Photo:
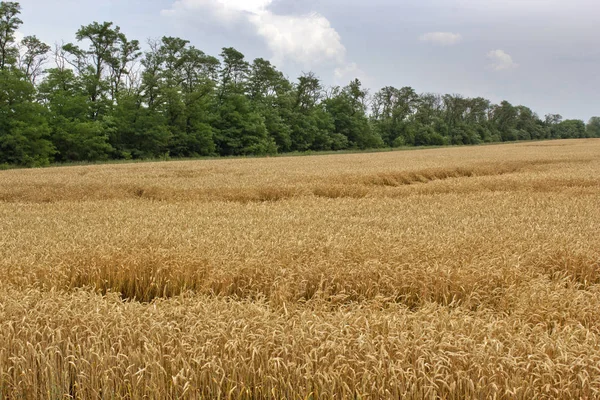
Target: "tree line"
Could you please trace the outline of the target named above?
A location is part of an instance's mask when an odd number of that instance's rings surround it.
[[[139,41],[130,39],[112,22],[94,22],[76,31],[76,42],[50,46],[33,35],[16,40],[16,33],[22,23],[19,2],[0,2],[0,164],[39,166],[55,162],[207,156],[266,155],[278,153],[412,146],[475,144],[490,142],[567,138],[600,137],[600,117],[593,117],[587,125],[581,120],[564,120],[556,113],[542,119],[527,106],[515,106],[506,101],[496,105],[484,98],[468,98],[458,95],[419,94],[411,87],[386,87],[371,95],[357,78],[343,87],[326,87],[314,73],[305,73],[293,82],[268,61],[260,58],[250,62],[235,48],[224,48],[218,58],[208,55],[182,38],[170,37],[148,41],[147,50],[143,51]]]

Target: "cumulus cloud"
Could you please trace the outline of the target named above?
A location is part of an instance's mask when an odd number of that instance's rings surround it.
[[[341,41],[341,37],[326,18],[318,14],[313,14],[302,16],[286,16],[278,15],[268,12],[251,15],[249,20],[253,23],[259,36],[263,38],[273,54],[273,59],[276,64],[284,63],[288,59],[309,66],[331,61],[339,64],[344,62],[346,50]]]
[[[15,31],[14,34],[14,38],[16,43],[19,44],[21,43],[25,36],[22,32],[18,31]]]
[[[170,9],[163,10],[162,14],[166,16],[177,17],[187,17],[194,16],[197,11],[206,15],[222,24],[229,26],[247,20],[249,16],[260,13],[264,13],[273,0],[176,0]]]
[[[423,42],[433,43],[438,45],[449,46],[458,44],[462,39],[461,34],[449,32],[429,32],[420,36],[419,40]]]
[[[363,84],[367,83],[368,85],[370,78],[356,63],[352,62],[339,67],[335,69],[334,74],[334,79],[336,84],[340,85],[344,85],[356,78],[360,79]]]
[[[249,24],[257,35],[262,38],[272,53],[272,61],[279,65],[289,61],[297,63],[307,68],[324,63],[332,63],[344,68],[351,64],[346,63],[346,50],[337,31],[332,27],[328,19],[317,13],[302,15],[281,15],[273,13],[269,8],[274,0],[177,0],[170,9],[163,11],[163,15],[178,17],[184,17],[192,12],[198,11],[212,18],[225,25],[234,26],[242,23]]]
[[[264,11],[272,2],[272,0],[217,0],[216,2],[221,4],[223,7],[228,8],[235,10],[239,10],[251,13],[258,13]]]
[[[17,31],[14,32],[14,37],[15,43],[18,49],[20,57],[24,56],[26,52],[26,47],[22,46],[22,42],[25,37],[25,35],[21,32],[17,30]]]
[[[502,50],[494,50],[487,53],[487,58],[491,60],[492,64],[490,65],[494,70],[499,71],[514,69],[518,67],[518,64],[514,62],[511,56]]]

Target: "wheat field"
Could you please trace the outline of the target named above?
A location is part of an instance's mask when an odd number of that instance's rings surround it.
[[[235,159],[70,167],[0,171],[0,399],[423,399],[484,399],[600,398],[600,140],[590,139],[381,153],[251,159]]]

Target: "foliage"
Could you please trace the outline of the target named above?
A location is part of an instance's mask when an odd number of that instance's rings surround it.
[[[53,144],[49,140],[50,129],[45,115],[46,111],[43,106],[34,101],[34,87],[18,70],[0,69],[0,164],[6,163],[27,166],[38,166],[47,165],[52,159],[54,152]]]
[[[21,24],[19,3],[2,1],[0,5],[0,69],[3,79],[0,127],[0,163],[24,165],[42,165],[53,162],[156,158],[165,156],[182,157],[247,155],[410,146],[466,145],[504,141],[600,137],[600,118],[592,118],[586,126],[582,121],[564,120],[560,114],[548,114],[543,121],[529,108],[504,101],[497,105],[484,98],[468,98],[455,94],[419,94],[411,87],[385,87],[371,95],[357,78],[344,87],[328,87],[311,71],[291,81],[269,61],[259,58],[249,63],[242,53],[231,47],[223,48],[219,58],[206,54],[182,38],[166,36],[149,42],[146,50],[142,52],[139,40],[130,39],[113,22],[95,22],[82,26],[75,34],[76,42],[58,46],[54,52],[55,64],[48,68],[49,46],[34,36],[27,36],[17,43],[15,33]]]

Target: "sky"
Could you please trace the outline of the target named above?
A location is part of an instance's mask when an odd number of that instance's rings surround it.
[[[269,59],[292,80],[303,72],[314,71],[326,85],[343,85],[358,77],[373,93],[384,86],[410,86],[420,93],[426,92],[460,94],[471,97],[482,96],[496,102],[507,100],[515,105],[527,105],[542,117],[549,113],[560,113],[563,117],[587,120],[592,116],[600,115],[600,23],[600,0],[260,0],[21,0],[23,25],[19,32],[24,35],[36,35],[49,44],[74,41],[75,33],[80,26],[96,21],[114,21],[129,38],[146,42],[150,37],[175,36],[190,40],[191,44],[211,55],[218,55],[223,47],[235,47],[250,60],[259,57]]]

